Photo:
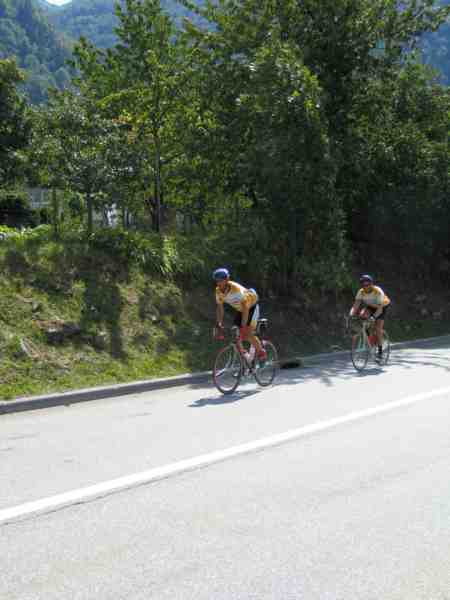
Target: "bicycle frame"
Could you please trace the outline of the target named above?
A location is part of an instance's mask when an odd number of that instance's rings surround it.
[[[243,360],[245,365],[250,366],[254,361],[254,356],[251,362],[249,362],[246,356],[246,350],[243,345],[244,342],[250,344],[250,348],[252,347],[250,343],[245,340],[240,340],[240,334],[239,329],[236,325],[231,328],[232,339],[231,343],[234,345],[241,356]]]
[[[364,333],[365,335],[372,355],[374,355],[376,351],[378,348],[378,337],[376,332],[371,333],[369,332],[370,326],[370,325],[364,328],[365,329]]]
[[[356,370],[362,371],[367,364],[369,358],[376,359],[376,354],[378,347],[378,341],[375,332],[371,328],[375,326],[371,321],[363,319],[358,319],[358,331],[351,331],[352,343],[351,355],[353,364]],[[386,365],[389,358],[390,348],[390,343],[388,334],[385,330],[383,333],[383,360],[382,364]],[[347,320],[347,328],[349,328],[349,323]]]

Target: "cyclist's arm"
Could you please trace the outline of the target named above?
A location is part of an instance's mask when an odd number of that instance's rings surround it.
[[[356,299],[350,311],[350,316],[354,316],[357,315],[361,306],[361,301]]]
[[[221,326],[223,326],[224,312],[224,308],[223,304],[219,303],[217,303],[216,312],[216,323]]]
[[[375,312],[373,313],[373,317],[376,318],[381,314],[383,307],[383,305],[381,304],[374,304],[369,306],[374,309],[375,309]]]

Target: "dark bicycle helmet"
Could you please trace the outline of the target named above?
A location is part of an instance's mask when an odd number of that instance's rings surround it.
[[[366,281],[373,283],[373,279],[371,275],[367,274],[362,274],[360,277],[359,281],[362,283]]]
[[[227,279],[230,275],[228,269],[224,268],[219,268],[215,270],[214,271],[212,275],[214,281],[221,281]]]

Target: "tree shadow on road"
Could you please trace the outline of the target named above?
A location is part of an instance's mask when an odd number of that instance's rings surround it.
[[[243,399],[257,394],[261,392],[261,388],[246,391],[238,390],[232,394],[226,395],[222,394],[218,391],[216,395],[198,399],[188,406],[194,408],[201,408],[207,406],[214,406],[233,403]]]
[[[391,358],[389,364],[393,366],[398,366],[409,370],[418,367],[432,367],[450,372],[450,351],[448,356],[443,356],[442,353],[437,352],[427,351],[426,357],[421,357],[411,354],[410,349],[405,350],[401,353],[394,353]]]
[[[379,377],[387,373],[391,368],[410,370],[423,367],[432,367],[450,373],[450,351],[448,356],[442,354],[442,349],[450,348],[450,346],[442,346],[437,350],[423,343],[417,346],[413,345],[407,348],[392,348],[388,364],[384,366],[380,366],[370,360],[365,369],[361,372],[356,371],[351,361],[350,354],[327,358],[309,359],[302,368],[281,370],[275,383],[292,385],[312,380],[318,380],[328,386],[334,386],[338,380],[358,379]],[[421,349],[425,354],[420,355]]]

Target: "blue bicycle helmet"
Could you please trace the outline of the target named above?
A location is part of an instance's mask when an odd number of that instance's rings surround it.
[[[371,275],[367,274],[362,274],[359,279],[361,283],[367,281],[371,283],[373,283],[373,279]]]
[[[218,268],[213,272],[212,276],[214,281],[221,281],[226,279],[229,278],[230,274],[227,268]]]

